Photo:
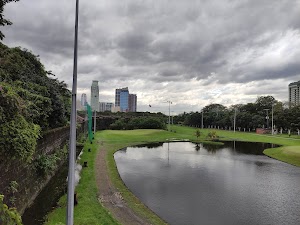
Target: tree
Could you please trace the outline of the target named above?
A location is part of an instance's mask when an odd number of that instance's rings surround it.
[[[4,6],[8,3],[12,2],[16,2],[20,0],[0,0],[0,26],[12,25],[12,22],[4,18],[3,11],[4,13]],[[0,30],[0,40],[4,40],[3,39],[5,36]]]
[[[256,107],[256,111],[259,113],[263,113],[264,115],[264,109],[268,109],[271,110],[272,106],[272,104],[277,103],[277,100],[272,96],[262,96],[258,97],[255,103]]]
[[[50,77],[48,77],[49,73],[45,69],[42,63],[40,62],[38,57],[26,49],[14,48],[9,48],[0,42],[0,57],[1,61],[0,74],[0,83],[5,83],[14,86],[15,91],[22,99],[28,114],[24,115],[27,120],[39,125],[44,130],[58,127],[66,125],[67,122],[70,117],[71,101],[71,93],[67,88],[66,84]]]

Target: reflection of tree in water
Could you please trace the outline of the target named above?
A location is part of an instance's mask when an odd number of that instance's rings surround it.
[[[123,148],[118,150],[118,151],[125,152],[127,151],[127,147]]]
[[[214,154],[219,150],[221,150],[223,146],[210,144],[203,144],[203,147],[209,152],[213,154]]]
[[[157,142],[153,143],[141,144],[133,147],[141,148],[139,147],[145,147],[150,149],[151,148],[155,148],[163,146],[164,143],[162,142]]]
[[[278,145],[276,145],[268,143],[249,142],[247,142],[231,141],[229,142],[224,142],[224,146],[232,148],[235,152],[246,154],[261,155],[263,155],[263,151],[268,148],[278,147]]]
[[[198,144],[196,144],[195,149],[197,151],[201,150],[200,149],[200,145]]]

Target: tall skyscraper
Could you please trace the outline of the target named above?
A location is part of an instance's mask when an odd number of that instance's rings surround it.
[[[124,88],[118,89],[116,89],[115,102],[115,106],[118,107],[118,106],[120,107],[120,111],[125,112],[127,112],[129,109],[128,101],[129,93],[128,87]]]
[[[129,94],[129,91],[127,86],[126,88],[116,89],[115,94],[115,108],[120,107],[120,111],[125,112],[130,112],[128,111],[135,112],[137,107],[136,100],[137,98],[135,94]]]
[[[84,92],[81,96],[81,100],[80,103],[82,107],[82,108],[86,107],[87,103],[87,96]]]
[[[289,103],[290,107],[295,105],[299,105],[300,103],[300,94],[299,96],[300,92],[299,93],[300,89],[300,81],[296,82],[294,82],[289,84]]]
[[[129,94],[129,111],[132,112],[136,112],[137,110],[137,95],[135,94]]]
[[[98,81],[94,80],[92,81],[91,92],[91,107],[93,111],[99,111],[99,90]]]

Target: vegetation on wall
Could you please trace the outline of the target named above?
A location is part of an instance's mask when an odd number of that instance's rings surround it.
[[[38,138],[41,132],[66,125],[70,115],[71,99],[71,94],[65,83],[51,77],[52,73],[45,70],[39,59],[28,50],[19,48],[9,48],[0,42],[0,123],[0,154],[25,161],[30,162],[34,153]]]
[[[0,195],[0,224],[13,225],[22,225],[22,222],[21,217],[15,208],[10,208],[5,204],[3,202],[4,196],[2,195]]]

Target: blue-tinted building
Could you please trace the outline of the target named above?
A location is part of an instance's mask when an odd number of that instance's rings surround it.
[[[125,91],[121,91],[120,94],[120,110],[123,112],[128,112],[129,108],[128,100],[129,98],[129,91],[127,90],[123,90]]]
[[[127,86],[126,88],[116,89],[115,96],[115,105],[116,107],[120,107],[120,111],[123,112],[135,112],[136,110],[136,95],[134,94],[129,94],[129,91]]]

